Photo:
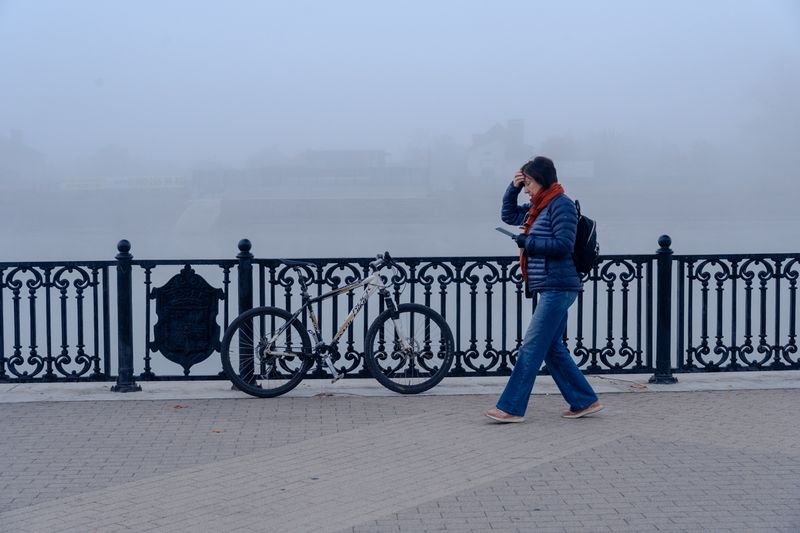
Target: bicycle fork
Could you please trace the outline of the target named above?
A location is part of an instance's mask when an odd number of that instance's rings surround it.
[[[399,338],[400,344],[404,353],[404,357],[407,362],[414,350],[412,344],[410,343],[402,324],[398,318],[399,316],[396,305],[389,292],[390,291],[384,289],[386,294],[382,293],[387,303],[387,308],[392,314],[391,319],[395,329],[395,335]]]

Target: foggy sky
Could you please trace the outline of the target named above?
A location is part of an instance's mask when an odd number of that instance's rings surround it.
[[[601,223],[604,253],[650,253],[659,234],[672,233],[683,252],[792,251],[800,247],[799,219],[788,198],[800,192],[800,3],[793,1],[532,2],[528,1],[355,2],[88,1],[0,0],[0,139],[22,139],[26,147],[19,163],[0,161],[2,180],[23,182],[44,176],[54,183],[80,177],[191,177],[196,169],[239,169],[260,161],[279,161],[307,150],[385,150],[391,162],[427,168],[433,179],[445,179],[458,201],[461,158],[476,135],[514,118],[524,121],[525,144],[558,160],[607,160],[595,177],[604,183],[565,181]],[[162,233],[144,227],[148,205],[132,206],[117,219],[107,216],[84,232],[75,226],[67,237],[58,231],[66,213],[96,209],[90,193],[54,196],[62,209],[57,214],[33,194],[12,201],[29,203],[30,216],[53,219],[35,231],[6,224],[0,229],[3,260],[106,258],[119,238],[129,238],[146,255],[203,257],[230,253],[239,237],[254,237],[247,223],[215,230],[203,192],[191,191]],[[501,193],[510,178],[502,169],[487,187],[498,192],[483,203],[470,198],[476,226],[453,236],[451,226],[408,225],[395,242],[400,254],[517,253],[492,232]],[[383,248],[394,227],[372,219],[362,238],[343,240],[341,235],[359,230],[359,224],[331,218],[317,229],[318,246],[298,246],[296,235],[264,236],[253,252],[285,256],[368,255]],[[697,208],[655,213],[650,207],[681,202],[697,185],[705,190]],[[632,183],[639,184],[638,197],[618,200]],[[190,221],[208,222],[201,233]],[[759,207],[743,208],[754,195]],[[695,216],[714,224],[697,225]],[[775,222],[776,213],[791,222]]]
[[[231,2],[167,1],[163,2],[47,1],[0,2],[0,130],[21,129],[31,143],[57,161],[73,158],[112,143],[142,157],[182,164],[208,159],[233,163],[267,147],[289,152],[310,148],[370,148],[400,150],[415,138],[445,134],[461,142],[506,116],[525,119],[531,143],[550,136],[597,131],[630,132],[669,142],[736,139],[766,104],[762,86],[800,64],[800,9],[797,2],[444,2]]]

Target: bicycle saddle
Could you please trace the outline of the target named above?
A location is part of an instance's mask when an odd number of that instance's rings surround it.
[[[281,262],[286,265],[291,267],[302,266],[306,266],[313,267],[317,266],[314,263],[303,261],[284,259],[280,259]]]

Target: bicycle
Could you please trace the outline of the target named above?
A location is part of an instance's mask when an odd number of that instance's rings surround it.
[[[312,263],[289,260],[281,261],[297,273],[302,301],[301,307],[293,312],[276,307],[260,307],[249,310],[236,317],[224,333],[221,348],[222,362],[226,374],[235,386],[244,392],[257,397],[274,397],[286,393],[298,385],[315,362],[323,362],[332,375],[332,384],[344,375],[335,368],[334,357],[338,354],[336,344],[376,290],[384,298],[386,309],[377,316],[368,329],[364,343],[364,363],[371,375],[386,388],[399,393],[414,394],[428,390],[440,382],[450,369],[454,355],[453,335],[444,318],[431,308],[415,303],[396,304],[380,273],[381,269],[395,264],[387,251],[370,263],[371,275],[340,288],[315,297],[309,295],[307,281],[302,274],[302,267],[316,266]],[[318,320],[312,308],[315,303],[364,286],[364,291],[329,343],[324,342]],[[305,311],[313,327],[305,329],[300,318]]]

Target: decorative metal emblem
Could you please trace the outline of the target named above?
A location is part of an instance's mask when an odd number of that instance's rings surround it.
[[[218,310],[218,301],[224,299],[224,293],[221,289],[212,287],[187,264],[181,272],[173,277],[163,286],[152,290],[149,299],[156,299],[156,312],[158,320],[154,327],[154,339],[150,344],[151,350],[160,352],[168,359],[182,366],[185,376],[189,374],[190,367],[208,358],[213,352],[220,349],[220,327],[216,321]]]

